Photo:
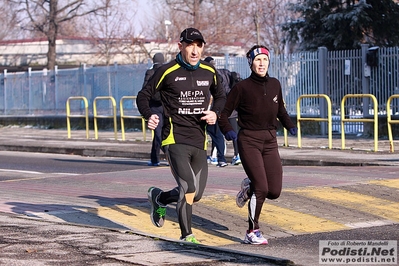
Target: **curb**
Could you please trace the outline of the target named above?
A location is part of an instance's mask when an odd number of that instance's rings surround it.
[[[39,145],[12,145],[0,144],[0,151],[28,152],[41,153],[68,154],[89,157],[113,157],[137,159],[145,160],[150,158],[150,152],[140,152],[116,150],[112,150],[108,148],[90,148],[84,147],[80,148],[76,147],[71,148],[69,147],[55,147]],[[364,166],[381,166],[377,163],[367,162],[356,160],[349,160],[341,161],[337,160],[333,161],[320,159],[310,160],[287,158],[281,158],[282,164],[284,166],[351,166],[355,167]],[[226,155],[225,157],[228,162],[232,161],[232,156]],[[165,157],[161,152],[161,159],[165,159]],[[150,147],[148,147],[149,151]]]

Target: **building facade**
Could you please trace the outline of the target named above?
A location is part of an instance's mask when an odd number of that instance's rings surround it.
[[[58,66],[65,65],[111,65],[115,63],[122,64],[134,64],[147,63],[152,57],[156,53],[160,52],[164,54],[167,61],[173,59],[178,52],[177,41],[173,42],[140,39],[130,40],[129,39],[99,40],[87,38],[68,38],[57,39],[56,44],[56,63]],[[47,64],[48,41],[43,37],[42,39],[34,39],[7,41],[0,41],[0,66],[35,66],[39,65],[44,66]],[[225,46],[222,51],[215,46],[209,45],[206,50],[209,55],[218,55],[222,57],[227,53],[236,56],[241,56],[245,54],[245,50],[239,46]]]

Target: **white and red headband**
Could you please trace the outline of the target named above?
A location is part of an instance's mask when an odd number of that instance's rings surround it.
[[[257,55],[262,54],[264,54],[268,56],[269,58],[269,50],[263,47],[258,47],[260,48],[257,48],[252,51],[251,52],[248,56],[248,58],[247,56],[248,62],[251,68],[254,59]]]

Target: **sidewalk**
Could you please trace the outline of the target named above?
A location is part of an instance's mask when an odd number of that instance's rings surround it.
[[[151,133],[147,133],[147,140],[144,141],[142,132],[126,132],[126,140],[122,141],[121,133],[118,131],[118,141],[114,137],[114,132],[107,131],[98,133],[98,140],[94,139],[94,131],[89,132],[90,139],[86,139],[86,132],[83,130],[71,131],[71,139],[67,139],[67,130],[51,130],[8,126],[0,129],[0,150],[34,152],[51,153],[72,154],[86,156],[94,156],[98,157],[102,156],[132,158],[139,159],[149,159],[151,146]],[[399,166],[399,141],[394,142],[397,147],[394,153],[389,152],[389,140],[379,140],[378,145],[378,151],[374,153],[374,139],[356,138],[349,138],[345,140],[345,150],[341,150],[341,138],[333,138],[333,149],[328,149],[328,141],[327,137],[306,137],[302,138],[302,148],[298,148],[297,137],[288,136],[288,147],[284,147],[284,137],[279,135],[278,140],[280,148],[280,154],[284,165],[313,165],[322,166],[333,165],[350,166],[373,165],[395,165]],[[233,155],[233,148],[231,142],[227,142],[226,160],[231,161]]]
[[[133,231],[112,229],[101,227],[85,226],[71,223],[46,221],[33,217],[0,213],[2,254],[0,256],[0,262],[9,265],[26,265],[34,259],[40,265],[56,264],[81,265],[85,264],[94,265],[156,265],[294,265],[294,262],[284,258],[279,258],[234,250],[224,248],[184,244],[173,239],[160,238],[155,236]],[[126,132],[126,141],[114,140],[114,132],[99,132],[99,140],[85,138],[85,131],[72,131],[72,139],[67,139],[67,130],[52,130],[16,127],[2,127],[0,131],[0,150],[7,151],[16,151],[71,154],[86,156],[99,156],[132,158],[148,160],[151,144],[150,140],[144,141],[142,132]],[[353,148],[344,151],[339,149],[341,143],[339,139],[334,139],[333,144],[334,150],[324,149],[328,142],[326,138],[303,138],[302,143],[304,148],[300,149],[296,147],[297,143],[295,137],[289,137],[289,147],[283,147],[284,140],[282,136],[278,139],[280,146],[280,152],[284,165],[306,165],[313,166],[330,165],[353,166],[373,165],[384,166],[399,166],[399,157],[397,153],[389,153],[388,141],[380,141],[379,146],[381,151],[377,152],[370,151],[374,145],[372,139],[350,139],[346,140],[346,146]],[[231,161],[233,147],[228,143],[226,158]],[[90,136],[95,136],[92,131]],[[147,134],[147,139],[152,135]]]
[[[188,265],[218,265],[222,266],[271,265],[294,265],[291,261],[284,259],[215,247],[210,247],[147,235],[136,232],[120,230],[91,226],[84,226],[75,224],[51,222],[38,219],[0,213],[0,246],[1,250],[0,257],[0,264],[9,265],[66,265],[70,266],[93,265],[144,265],[148,266],[177,265],[181,266]]]

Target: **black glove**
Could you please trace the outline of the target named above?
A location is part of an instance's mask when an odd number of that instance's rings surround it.
[[[298,135],[297,134],[298,128],[296,127],[291,128],[289,129],[289,133],[294,136]]]
[[[231,130],[229,131],[225,134],[225,136],[226,140],[231,141],[231,140],[235,140],[237,139],[237,135],[235,131]]]

